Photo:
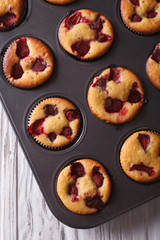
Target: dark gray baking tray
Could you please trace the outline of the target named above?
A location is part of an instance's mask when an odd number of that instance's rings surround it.
[[[29,90],[18,89],[7,82],[2,71],[2,63],[0,68],[1,98],[3,103],[30,165],[48,205],[53,214],[62,222],[72,227],[79,228],[88,228],[96,226],[121,213],[160,194],[160,181],[153,184],[146,185],[137,183],[128,178],[121,170],[117,157],[120,145],[125,136],[136,129],[143,128],[152,128],[158,131],[160,130],[160,115],[159,110],[160,94],[152,85],[148,79],[145,70],[145,64],[146,60],[154,46],[160,41],[160,33],[150,36],[141,36],[131,32],[125,27],[121,21],[118,8],[120,2],[109,0],[78,0],[71,4],[64,6],[58,6],[50,4],[42,0],[28,0],[28,12],[21,24],[13,30],[5,32],[0,32],[0,42],[1,62],[8,43],[21,36],[32,36],[43,41],[49,46],[53,53],[55,58],[55,68],[52,77],[45,83],[37,88]],[[145,91],[145,96],[147,100],[139,114],[131,121],[118,127],[103,122],[99,120],[91,113],[86,100],[88,86],[93,76],[102,69],[103,69],[111,64],[119,66],[123,66],[131,70],[137,74],[141,80]],[[101,162],[107,170],[111,177],[112,185],[112,193],[109,201],[107,205],[103,210],[91,215],[84,216],[72,213],[64,207],[57,195],[55,187],[57,173],[66,165],[72,161],[83,157],[87,157],[92,158]],[[27,116],[32,106],[40,99],[45,96],[54,96],[56,95],[66,97],[75,103],[81,111],[83,118],[83,130],[77,142],[69,148],[61,151],[56,151],[48,150],[38,145],[31,137],[28,133],[26,126]],[[61,48],[58,42],[57,33],[59,25],[63,18],[72,10],[76,10],[82,8],[90,8],[97,11],[109,18],[113,25],[115,33],[115,39],[111,48],[105,55],[94,61],[88,62],[84,62],[77,60],[66,53]]]

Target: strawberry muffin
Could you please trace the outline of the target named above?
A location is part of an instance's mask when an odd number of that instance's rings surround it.
[[[57,191],[58,195],[65,206],[67,208],[71,211],[78,214],[91,214],[103,209],[108,201],[110,196],[111,190],[111,184],[110,179],[103,166],[98,162],[94,160],[90,159],[81,159],[66,167],[61,171],[58,177],[57,184]]]
[[[100,75],[94,78],[93,82],[89,88],[88,95],[88,103],[91,110],[94,115],[101,120],[109,123],[118,124],[126,122],[132,119],[138,112],[142,106],[144,101],[144,94],[142,86],[140,81],[138,77],[132,72],[122,67],[117,67],[115,68],[108,68],[103,71]]]
[[[52,148],[64,147],[75,140],[80,130],[80,122],[81,118],[79,110],[75,107],[72,103],[65,99],[56,97],[48,98],[40,102],[33,110],[29,118],[28,129],[35,141],[36,141],[41,145]]]
[[[26,4],[25,0],[1,0],[0,3],[0,30],[6,30],[10,29],[14,27],[19,23],[21,19],[24,14]]]
[[[121,15],[123,20],[125,24],[128,28],[137,32],[138,33],[148,34],[152,34],[160,31],[160,0],[121,0]]]
[[[146,71],[149,78],[152,84],[159,90],[160,90],[160,43],[158,43],[155,48],[153,52],[149,57],[146,63]]]
[[[103,54],[108,50],[112,43],[114,38],[113,30],[112,25],[108,19],[104,16],[96,12],[89,9],[80,9],[64,19],[60,25],[58,35],[61,46],[69,53],[81,59],[92,59],[97,57]]]
[[[51,75],[53,70],[54,62],[52,54],[50,50],[44,43],[37,39],[29,37],[20,37],[22,38],[18,39],[11,44],[7,50],[4,56],[3,61],[3,70],[6,77],[12,85],[13,85],[20,88],[33,88],[39,85],[40,85],[50,78]]]
[[[160,135],[156,133],[149,131],[139,131],[134,133],[126,139],[122,146],[120,153],[120,162],[123,170],[127,176],[136,181],[146,183],[152,182],[160,178],[160,173]]]

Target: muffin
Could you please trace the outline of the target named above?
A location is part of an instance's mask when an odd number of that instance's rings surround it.
[[[122,146],[120,153],[120,162],[123,170],[127,176],[136,181],[139,182],[147,183],[152,182],[160,178],[160,156],[159,152],[160,148],[160,135],[156,133],[149,131],[139,131],[134,133],[126,139]]]
[[[95,77],[92,84],[89,88],[88,95],[88,103],[91,110],[94,115],[101,120],[109,123],[118,124],[123,123],[132,119],[138,112],[142,106],[144,101],[144,94],[142,86],[140,81],[138,77],[132,72],[122,67],[118,67],[116,68],[108,68],[103,71],[100,75]]]
[[[81,59],[92,59],[97,57],[103,54],[108,50],[112,43],[114,38],[113,29],[111,24],[109,20],[104,16],[96,12],[89,9],[81,9],[77,11],[66,17],[62,22],[59,28],[58,37],[59,37],[59,41],[62,47],[69,53]]]
[[[140,0],[121,0],[121,15],[123,20],[125,24],[128,28],[137,32],[137,33],[148,34],[152,34],[160,31],[160,1],[158,0],[144,0],[146,1]]]
[[[75,213],[80,214],[91,214],[103,209],[109,199],[111,191],[111,183],[109,177],[104,168],[100,163],[94,160],[90,159],[81,159],[66,167],[61,171],[58,177],[57,184],[57,191],[58,195],[66,208]]]
[[[24,14],[25,9],[25,0],[11,0],[13,1],[7,0],[2,0],[4,1],[0,1],[0,30],[6,30],[10,29],[14,27],[19,23],[21,19]]]
[[[44,43],[37,39],[29,37],[23,37],[19,39],[18,39],[11,44],[7,50],[4,56],[3,61],[3,70],[6,77],[10,82],[13,85],[20,88],[33,88],[43,83],[47,80],[48,80],[52,73],[54,64],[53,58],[52,54],[50,50]]]
[[[160,90],[160,43],[158,43],[155,48],[153,52],[149,57],[146,63],[146,71],[149,78],[152,84],[159,90]]]
[[[45,0],[48,2],[56,4],[61,4],[61,5],[70,3],[76,0]]]
[[[80,112],[72,103],[65,99],[57,97],[48,98],[40,102],[33,110],[29,118],[28,129],[33,138],[40,144],[47,147],[54,148],[64,147],[66,146],[75,140],[80,130]]]

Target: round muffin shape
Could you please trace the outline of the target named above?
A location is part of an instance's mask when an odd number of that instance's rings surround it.
[[[99,76],[95,77],[92,84],[89,88],[88,95],[88,103],[91,110],[94,115],[101,120],[110,123],[119,124],[128,121],[134,117],[138,112],[142,106],[144,101],[144,94],[142,86],[140,81],[138,77],[132,72],[122,67],[117,67],[115,68],[108,68],[103,71]]]
[[[160,43],[158,43],[155,48],[153,52],[148,59],[146,63],[146,71],[149,78],[152,84],[159,90],[160,90]]]
[[[122,168],[126,175],[136,181],[146,183],[152,182],[160,178],[160,135],[156,133],[149,131],[139,131],[134,133],[126,139],[122,146],[120,153],[120,161]]]
[[[46,0],[46,1],[51,3],[63,5],[64,4],[68,4],[76,0]]]
[[[14,27],[18,24],[21,19],[21,18],[24,14],[25,9],[25,0],[2,0],[4,1],[0,1],[0,30],[6,30],[10,29]]]
[[[71,211],[78,214],[90,214],[98,211],[103,209],[109,199],[111,191],[111,183],[109,177],[104,168],[100,163],[94,160],[90,159],[81,159],[66,167],[61,171],[58,177],[57,184],[57,191],[58,195],[65,206],[67,208]]]
[[[6,77],[10,82],[13,85],[20,88],[32,88],[42,84],[43,83],[51,76],[53,69],[54,63],[52,54],[50,50],[44,43],[37,39],[29,37],[23,37],[19,39],[18,39],[11,44],[7,50],[4,56],[3,63],[3,70]]]
[[[33,138],[37,141],[44,146],[54,148],[64,147],[73,141],[79,132],[80,126],[80,112],[72,103],[65,99],[56,97],[52,97],[54,98],[49,98],[42,101],[34,108],[30,116],[28,125],[28,129]]]
[[[64,19],[60,25],[58,35],[60,43],[65,50],[71,54],[81,59],[92,59],[97,57],[101,55],[107,51],[111,45],[114,37],[113,30],[112,26],[109,20],[104,16],[94,11],[87,9],[80,9]]]
[[[147,34],[151,34],[160,31],[160,1],[158,0],[144,0],[146,1],[140,0],[121,0],[121,12],[122,18],[125,24],[131,29],[139,33]]]

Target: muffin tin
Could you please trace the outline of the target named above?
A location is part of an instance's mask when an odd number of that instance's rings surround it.
[[[80,228],[90,228],[100,224],[133,207],[160,194],[160,181],[150,184],[141,184],[133,181],[126,176],[120,168],[119,159],[119,147],[126,136],[130,133],[138,129],[153,129],[159,132],[160,113],[158,113],[160,97],[160,92],[153,87],[148,78],[145,69],[145,63],[152,50],[159,41],[160,37],[160,33],[149,36],[141,36],[130,31],[122,23],[119,11],[119,1],[106,0],[77,0],[69,5],[61,6],[49,4],[43,0],[28,0],[28,12],[20,25],[10,31],[0,32],[0,53],[1,65],[0,69],[1,95],[2,101],[17,135],[36,179],[52,213],[63,223],[71,227]],[[145,92],[146,102],[137,116],[131,121],[122,125],[113,125],[105,123],[96,118],[91,112],[88,106],[87,99],[88,86],[95,75],[112,64],[127,68],[134,72],[141,80]],[[72,161],[81,158],[91,158],[96,160],[103,164],[111,178],[112,188],[111,196],[109,201],[104,209],[94,214],[84,216],[73,213],[66,209],[58,197],[55,189],[57,176],[61,169]],[[83,120],[83,125],[81,134],[77,141],[71,146],[63,150],[55,151],[47,149],[42,147],[33,140],[27,130],[27,122],[30,111],[35,103],[48,96],[60,96],[68,99],[77,105],[81,112]],[[61,22],[67,14],[81,8],[89,8],[98,12],[104,15],[112,22],[115,34],[115,40],[109,51],[101,57],[93,61],[87,62],[81,61],[74,58],[68,54],[60,47],[57,36],[58,28]],[[49,46],[54,55],[55,63],[55,67],[52,77],[45,83],[34,89],[26,90],[17,88],[8,83],[3,73],[2,66],[2,62],[3,56],[9,43],[22,36],[31,36],[39,39]]]

